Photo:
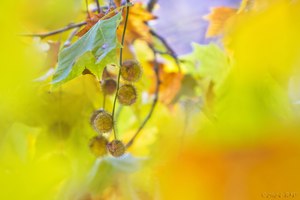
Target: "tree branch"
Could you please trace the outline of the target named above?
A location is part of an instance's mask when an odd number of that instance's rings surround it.
[[[33,34],[20,34],[20,36],[31,37],[39,37],[43,39],[50,36],[64,32],[69,30],[72,29],[80,27],[88,23],[84,22],[81,22],[79,23],[73,24],[69,24],[69,25],[63,28],[59,29],[49,32],[45,33]]]
[[[159,1],[157,0],[150,0],[147,5],[147,10],[150,12],[152,12],[156,3]]]
[[[156,87],[154,95],[154,99],[152,105],[148,114],[145,118],[144,120],[138,129],[135,134],[131,139],[126,145],[126,148],[129,148],[134,142],[137,137],[141,131],[145,126],[150,119],[154,111],[158,101],[159,95],[159,87],[161,83],[159,76],[159,65],[157,61],[157,54],[158,52],[150,45],[148,46],[152,49],[154,56],[154,69],[156,80]]]
[[[175,61],[178,68],[178,71],[181,72],[180,62],[179,61],[178,56],[175,51],[174,51],[165,39],[160,35],[153,30],[151,28],[150,33],[151,35],[155,37],[166,47],[167,51],[167,52],[163,54],[169,54]]]
[[[95,0],[95,2],[97,6],[97,12],[100,13],[101,13],[101,8],[100,4],[98,0]]]

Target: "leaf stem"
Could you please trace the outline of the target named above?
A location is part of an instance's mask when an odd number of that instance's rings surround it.
[[[157,60],[157,56],[158,52],[151,46],[149,45],[153,52],[154,56],[154,69],[156,80],[156,87],[154,95],[154,99],[152,105],[148,114],[145,118],[143,122],[138,129],[135,134],[131,139],[126,145],[126,148],[129,148],[134,142],[137,137],[141,131],[145,126],[151,117],[154,111],[158,101],[159,95],[159,88],[161,83],[159,75],[159,65]]]
[[[120,79],[121,75],[120,70],[121,72],[120,67],[122,66],[123,60],[122,62],[123,56],[123,51],[125,39],[125,36],[127,25],[129,15],[130,7],[128,6],[126,8],[126,15],[125,19],[123,32],[122,35],[121,43],[122,47],[120,49],[119,67],[117,83],[117,88],[113,104],[112,114],[113,122],[114,120],[114,116],[115,112],[116,102],[120,86]],[[117,139],[116,128],[114,123],[114,138]],[[128,0],[126,0],[128,5],[131,2]]]

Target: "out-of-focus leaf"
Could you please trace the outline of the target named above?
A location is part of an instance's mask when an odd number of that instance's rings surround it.
[[[193,42],[193,46],[194,52],[181,58],[185,63],[188,71],[196,77],[203,78],[213,81],[216,85],[222,82],[226,76],[230,68],[230,64],[229,59],[225,53],[217,45],[212,43],[208,45],[200,45]]]
[[[142,3],[135,3],[130,9],[129,17],[128,21],[126,34],[125,41],[126,45],[131,44],[137,39],[146,40],[144,41],[150,42],[152,41],[150,32],[150,29],[146,23],[147,22],[156,18],[154,15],[149,12],[144,8]],[[124,26],[123,22],[120,26],[120,29],[118,29],[118,36],[121,38]],[[126,12],[124,12],[123,17],[125,17]]]
[[[256,1],[254,0],[242,0],[240,7],[238,11],[239,13],[245,11],[252,9]]]
[[[168,105],[172,103],[173,100],[176,96],[180,90],[181,86],[181,82],[184,75],[178,72],[170,72],[166,70],[166,65],[160,62],[159,67],[159,76],[160,80],[159,95],[159,100],[163,103]],[[154,71],[151,77],[151,82],[152,80],[151,86],[149,90],[150,94],[153,94],[155,91],[157,83],[157,79],[154,73]],[[150,64],[153,66],[153,63]]]
[[[72,45],[62,50],[59,55],[58,61],[58,65],[55,73],[53,77],[52,83],[56,86],[60,85],[78,76],[83,72],[85,68],[89,69],[90,71],[98,77],[100,77],[102,69],[105,65],[112,63],[117,63],[115,50],[119,47],[117,39],[116,32],[118,26],[121,20],[121,13],[119,13],[112,18],[105,20],[101,20],[94,26],[82,37]]]
[[[97,159],[93,167],[92,168],[88,177],[88,185],[89,183],[91,189],[96,191],[99,192],[99,190],[103,189],[109,185],[117,178],[116,175],[124,173],[124,174],[136,172],[140,167],[143,160],[146,160],[143,158],[136,158],[131,155],[132,154],[127,153],[122,156],[117,158],[110,156],[106,156],[102,158]]]
[[[53,42],[49,41],[48,43],[49,47],[49,49],[47,53],[46,64],[47,68],[53,68],[56,64],[58,59],[58,55],[60,46],[60,42]]]
[[[210,24],[206,33],[206,37],[212,37],[220,35],[223,31],[227,21],[228,21],[228,19],[237,14],[237,9],[233,8],[225,7],[214,7],[216,8],[212,8],[211,13],[203,18],[207,20],[208,20]]]

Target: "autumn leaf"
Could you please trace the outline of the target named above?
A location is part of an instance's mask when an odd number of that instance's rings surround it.
[[[152,39],[151,38],[150,29],[146,23],[147,22],[156,19],[156,17],[149,12],[144,8],[142,3],[136,3],[130,8],[129,19],[128,21],[126,35],[125,40],[125,44],[128,45],[133,43],[136,39],[140,39],[145,41],[151,43]],[[122,22],[118,31],[118,36],[121,37],[124,26]],[[125,17],[125,11],[122,16]]]
[[[220,35],[224,30],[226,24],[229,19],[237,13],[237,9],[233,8],[225,7],[216,7],[212,9],[210,14],[206,16],[203,18],[209,21],[209,25],[208,29],[206,33],[206,37],[214,37]]]
[[[86,21],[87,25],[81,30],[76,34],[77,36],[81,37],[91,29],[103,16],[104,18],[104,13],[94,14],[96,13],[90,13]]]
[[[181,83],[184,75],[178,72],[167,72],[166,67],[163,63],[159,63],[159,75],[160,80],[159,95],[159,100],[163,103],[167,105],[170,105],[180,90],[181,88]],[[150,88],[149,91],[150,94],[154,94],[156,85],[156,77],[154,77],[154,72],[151,77],[152,83]],[[151,66],[153,66],[153,63],[151,63]]]
[[[117,63],[116,51],[115,50],[120,47],[117,39],[116,30],[121,20],[121,13],[119,13],[112,18],[105,20],[100,20],[82,37],[72,45],[64,49],[59,53],[58,64],[56,71],[53,77],[52,84],[56,86],[60,85],[80,75],[84,70],[86,68],[99,78],[101,74],[102,69],[108,64]]]

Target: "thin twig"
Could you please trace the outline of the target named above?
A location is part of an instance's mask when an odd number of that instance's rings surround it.
[[[152,12],[154,8],[155,5],[157,4],[158,0],[150,0],[147,6],[147,10],[150,12]]]
[[[20,36],[31,37],[39,37],[43,39],[49,36],[50,36],[64,32],[75,28],[80,27],[87,24],[87,22],[85,21],[83,22],[78,23],[74,24],[71,24],[63,28],[59,29],[49,32],[45,33],[31,34],[20,34]],[[125,7],[129,7],[133,5],[130,3],[123,5],[109,12],[104,16],[98,21],[106,19],[111,14],[120,9],[123,9]]]
[[[150,34],[157,38],[166,48],[167,50],[167,54],[169,54],[175,61],[178,68],[178,71],[181,72],[181,70],[180,63],[178,59],[178,55],[176,53],[171,47],[165,39],[160,35],[153,30],[150,30]],[[166,54],[165,52],[164,54]]]
[[[64,32],[69,30],[72,29],[80,27],[88,23],[84,22],[79,22],[81,23],[71,24],[63,28],[59,29],[49,32],[45,33],[31,34],[20,34],[20,36],[33,37],[39,37],[43,39],[50,36]]]
[[[95,0],[95,2],[97,6],[97,12],[100,13],[101,13],[101,8],[100,4],[98,0]]]
[[[78,27],[74,29],[71,33],[68,38],[65,42],[63,47],[67,47],[71,45],[71,43],[72,39],[73,39],[80,28],[81,27]]]
[[[88,0],[85,1],[86,5],[86,11],[89,19],[91,19],[90,13],[89,13]]]
[[[124,43],[125,41],[125,36],[127,25],[129,15],[130,7],[128,6],[126,6],[126,15],[125,19],[123,32],[122,34],[122,38],[121,42],[122,48],[120,48],[120,56],[119,60],[120,62],[119,67],[123,66],[122,65]],[[116,102],[120,86],[120,79],[121,75],[120,70],[121,72],[120,68],[119,68],[117,84],[117,88],[115,96],[113,105],[112,114],[113,122],[114,120],[114,116],[115,112]],[[117,139],[116,131],[116,127],[114,124],[114,138]],[[127,0],[127,4],[130,4],[130,2],[131,1]]]
[[[161,82],[159,76],[159,65],[157,61],[157,53],[155,49],[151,46],[149,45],[153,52],[154,56],[154,69],[156,80],[156,87],[154,95],[154,99],[152,105],[148,114],[145,118],[144,120],[134,135],[131,139],[126,145],[126,148],[129,148],[134,142],[136,138],[139,134],[141,131],[145,126],[151,117],[154,111],[158,101],[159,95],[159,89]]]

